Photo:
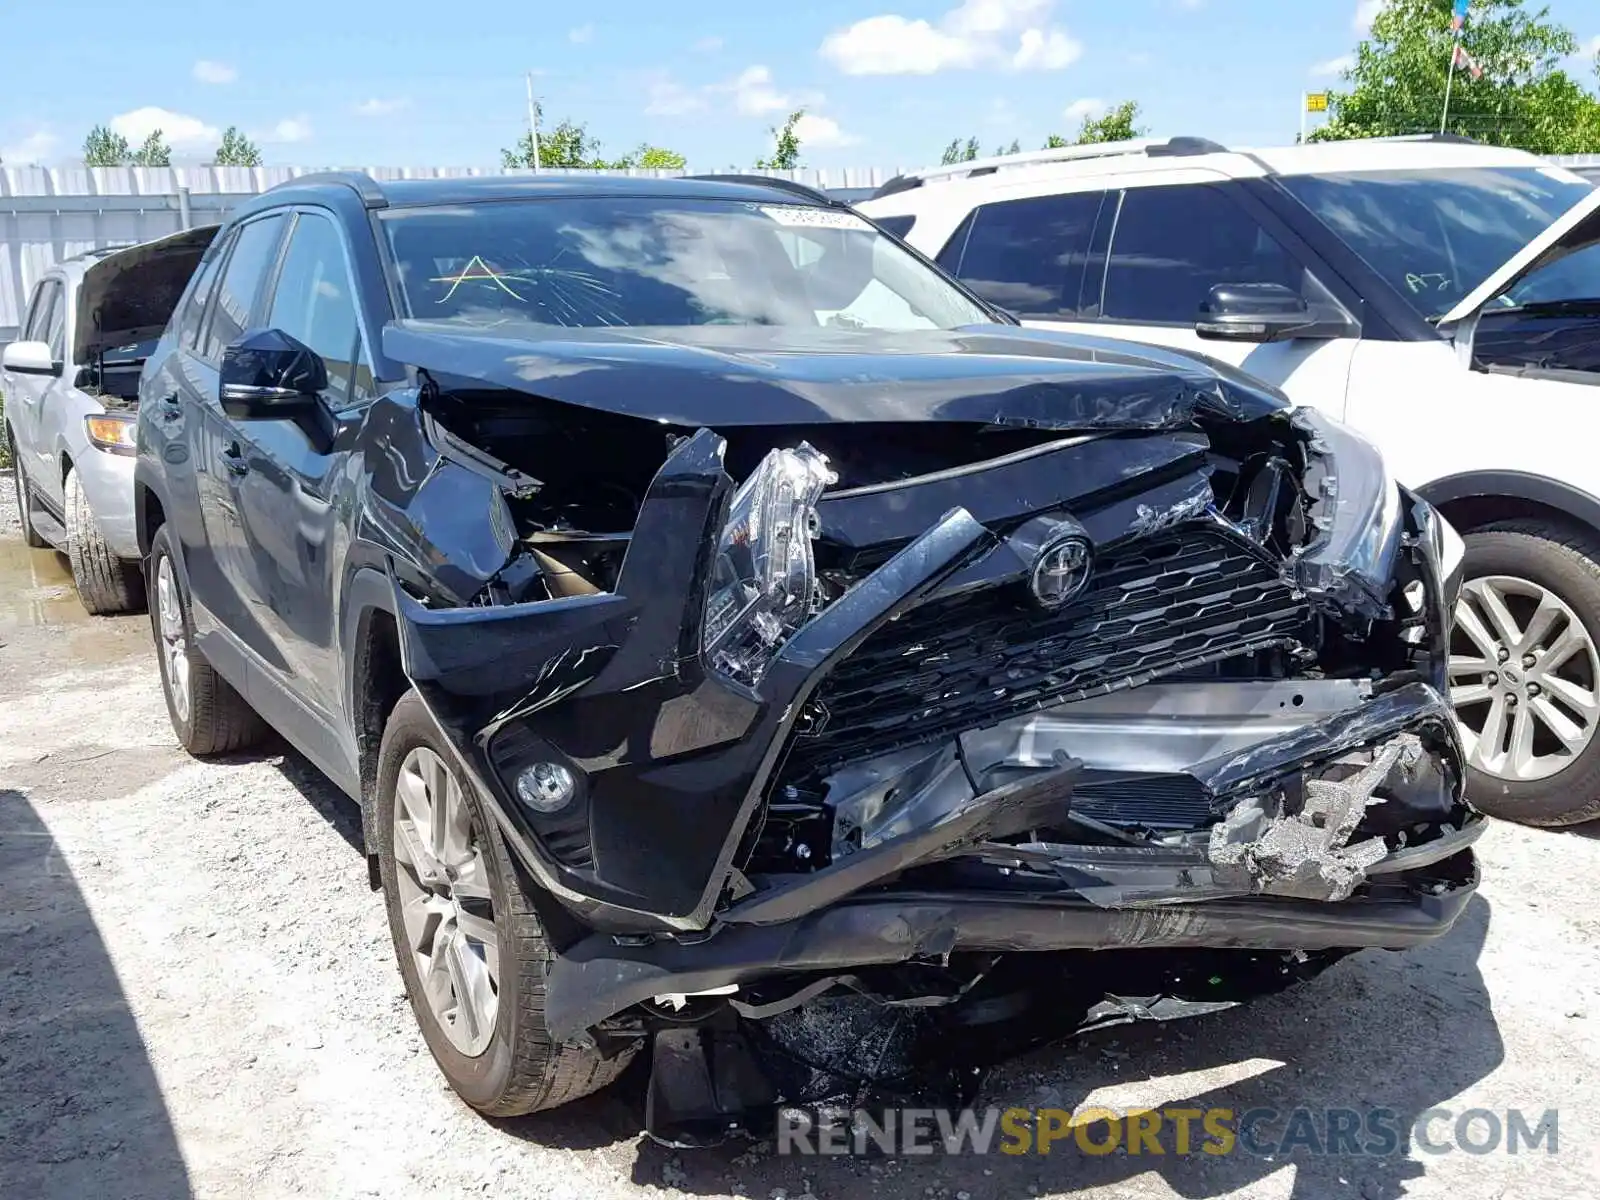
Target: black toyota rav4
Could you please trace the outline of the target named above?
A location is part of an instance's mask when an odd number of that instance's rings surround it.
[[[599,1087],[653,1043],[652,1123],[690,1127],[773,1097],[747,1048],[768,1024],[834,990],[957,1024],[975,1045],[1034,1003],[1092,1020],[1197,1010],[1301,978],[1358,947],[1403,948],[1447,932],[1475,888],[1478,817],[1462,800],[1462,752],[1442,690],[1461,543],[1435,513],[1389,478],[1374,448],[1343,427],[1216,363],[1143,345],[1024,331],[859,215],[815,192],[769,181],[512,178],[388,182],[320,175],[254,198],[218,234],[141,381],[136,503],[158,659],[174,729],[195,754],[241,750],[271,725],[361,804],[367,849],[416,1017],[443,1072],[468,1103],[500,1115],[556,1105]]]

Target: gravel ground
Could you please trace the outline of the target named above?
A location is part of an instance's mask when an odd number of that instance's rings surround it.
[[[1428,1108],[1559,1111],[1559,1153],[1399,1155],[1390,1158],[1131,1155],[802,1161],[743,1146],[670,1154],[642,1138],[639,1079],[550,1116],[487,1122],[454,1100],[432,1065],[405,1004],[378,897],[368,890],[353,806],[293,754],[197,764],[173,746],[143,618],[84,619],[56,556],[21,548],[8,474],[0,476],[0,992],[0,1197],[455,1197],[485,1193],[578,1200],[644,1195],[982,1200],[991,1197],[1531,1197],[1600,1195],[1595,1103],[1600,1096],[1600,850],[1591,831],[1548,833],[1499,825],[1482,842],[1485,884],[1456,929],[1439,943],[1402,955],[1363,953],[1281,996],[1209,1017],[1115,1029],[1008,1064],[985,1081],[982,1103],[1052,1106],[1391,1107],[1408,1120]]]

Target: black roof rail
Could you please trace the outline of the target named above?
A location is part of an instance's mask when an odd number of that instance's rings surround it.
[[[921,187],[923,182],[918,176],[896,175],[877,188],[872,194],[871,198],[876,199]]]
[[[732,173],[718,174],[714,173],[685,176],[686,179],[771,187],[819,203],[837,207],[842,203],[829,196],[820,189],[791,180],[756,174]]]
[[[276,190],[300,185],[335,184],[349,187],[357,192],[366,208],[372,209],[388,207],[388,201],[376,180],[364,171],[322,171],[296,176],[267,190]]]
[[[1228,152],[1228,148],[1220,143],[1202,137],[1188,136],[1176,136],[1168,139],[1165,143],[1148,146],[1144,151],[1148,157],[1175,157],[1192,156]]]

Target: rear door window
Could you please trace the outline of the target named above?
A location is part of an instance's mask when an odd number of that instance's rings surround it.
[[[276,260],[278,246],[285,221],[281,214],[254,221],[241,227],[222,274],[207,330],[201,340],[200,356],[211,361],[219,361],[223,350],[248,328],[266,278]]]
[[[979,207],[969,216],[965,234],[959,229],[940,257],[940,264],[955,272],[973,290],[992,303],[1025,318],[1067,320],[1082,316],[1085,269],[1105,193],[1095,191],[1003,201]],[[951,264],[952,251],[959,253],[959,262]]]
[[[1144,323],[1193,325],[1212,286],[1219,284],[1278,283],[1302,294],[1306,273],[1302,265],[1244,209],[1218,189],[1203,184],[1136,188],[1125,191],[1116,220],[1106,272],[1103,312],[1106,320]]]

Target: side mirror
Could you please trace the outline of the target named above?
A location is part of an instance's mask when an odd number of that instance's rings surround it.
[[[60,376],[64,370],[62,364],[54,360],[49,345],[41,341],[16,341],[7,345],[0,357],[0,367],[9,372],[21,375],[50,376]]]
[[[1202,303],[1195,329],[1200,338],[1241,342],[1266,343],[1308,336],[1334,336],[1333,332],[1321,330],[1303,296],[1283,285],[1274,283],[1248,283],[1244,284],[1217,284],[1210,289],[1207,300]]]
[[[328,386],[327,368],[319,355],[289,335],[275,329],[248,331],[224,350],[220,372],[220,403],[225,414],[238,419],[294,420],[321,409],[321,394]]]

